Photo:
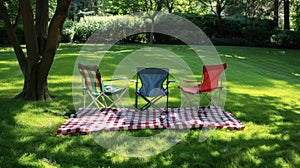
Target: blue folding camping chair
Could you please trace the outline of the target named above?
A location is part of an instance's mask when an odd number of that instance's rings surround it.
[[[153,108],[157,109],[162,112],[168,112],[168,100],[169,90],[168,90],[170,81],[171,82],[176,82],[173,80],[169,80],[169,69],[167,68],[147,68],[139,67],[137,68],[136,83],[136,88],[135,95],[136,93],[135,103],[135,107],[143,111],[147,109],[152,106]],[[163,110],[155,104],[156,102],[162,98],[162,97],[166,97],[166,104],[164,110]],[[138,97],[142,97],[146,104],[145,103],[142,107],[138,108]],[[140,80],[140,85],[139,83]]]

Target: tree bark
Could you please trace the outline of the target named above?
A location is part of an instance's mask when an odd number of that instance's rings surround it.
[[[48,86],[47,79],[50,69],[53,63],[54,57],[56,53],[56,51],[59,45],[59,39],[62,28],[62,26],[68,14],[68,11],[71,0],[58,0],[56,11],[50,23],[47,36],[45,48],[42,53],[42,58],[39,65],[39,72],[37,76],[40,81],[38,85],[38,91],[39,95],[38,98],[46,100],[50,98],[48,90]]]
[[[24,39],[25,39],[27,55],[28,63],[28,72],[25,72],[25,80],[24,84],[27,84],[23,87],[26,89],[22,91],[25,92],[22,94],[26,100],[36,100],[38,95],[37,94],[37,80],[38,82],[37,75],[37,70],[40,57],[39,55],[39,51],[37,38],[35,29],[33,11],[30,0],[20,0],[20,5],[23,22]]]
[[[225,9],[224,0],[218,0],[217,2],[216,9],[216,13],[218,17],[219,21],[221,21],[221,15],[223,10]]]
[[[290,11],[289,7],[290,5],[289,0],[284,0],[284,29],[286,30],[290,30],[290,19],[289,21],[290,17],[289,19],[290,15]]]
[[[279,0],[274,0],[274,15],[273,19],[275,23],[275,26],[278,27],[279,17]]]

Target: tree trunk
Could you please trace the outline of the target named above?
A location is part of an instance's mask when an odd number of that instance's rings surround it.
[[[154,17],[149,18],[151,19],[151,24],[150,37],[150,42],[148,43],[153,44],[154,38],[155,24],[155,20],[154,19],[155,15]]]
[[[59,43],[59,37],[63,23],[68,14],[68,10],[71,0],[58,0],[56,10],[48,29],[48,0],[36,0],[36,17],[34,18],[30,0],[20,0],[19,2],[23,23],[24,37],[26,45],[27,57],[23,52],[15,32],[13,30],[13,26],[10,22],[10,17],[4,4],[3,0],[0,0],[0,13],[5,24],[9,39],[13,46],[24,77],[24,84],[22,92],[15,97],[18,98],[28,100],[32,100],[47,101],[51,100],[48,89],[48,85],[47,78],[54,59],[55,54]]]
[[[174,8],[174,5],[175,1],[173,0],[166,0],[162,2],[166,4],[165,5],[167,8],[169,13],[172,13]]]
[[[222,5],[223,1],[218,0],[217,2],[216,9],[216,13],[218,17],[218,20],[221,21],[221,14],[223,10],[223,6]]]
[[[278,27],[279,17],[279,0],[274,0],[274,18],[273,19],[275,23],[275,26]]]
[[[23,76],[25,76],[24,72],[27,71],[24,69],[28,68],[24,65],[27,65],[27,60],[25,56],[23,51],[22,50],[21,46],[14,30],[14,26],[12,25],[10,21],[10,17],[6,8],[4,5],[3,1],[0,1],[0,15],[2,18],[4,22],[7,33],[9,40],[13,47],[18,61],[20,67],[23,73]]]
[[[23,98],[27,100],[40,100],[36,97],[38,97],[37,90],[37,81],[38,63],[40,62],[40,58],[38,42],[35,29],[33,11],[30,0],[20,0],[20,4],[22,17],[23,21],[24,39],[25,39],[27,55],[28,63],[27,65],[28,67],[25,72],[22,72],[25,74],[24,79],[25,77],[24,84],[24,88],[21,94],[16,97],[21,98],[24,96]]]
[[[289,16],[290,17],[289,0],[284,0],[284,29],[286,30],[290,30],[290,22],[289,18],[290,20]]]

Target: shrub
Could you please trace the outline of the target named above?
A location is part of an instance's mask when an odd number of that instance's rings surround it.
[[[275,26],[274,21],[266,19],[254,18],[248,18],[244,16],[238,15],[222,19],[221,24],[222,30],[221,34],[221,38],[229,38],[240,39],[244,39],[244,41],[248,41],[246,43],[247,45],[258,46],[268,46],[270,43],[270,37],[275,28]]]
[[[218,19],[216,15],[206,14],[208,15],[202,15],[190,13],[180,14],[181,13],[176,13],[176,14],[185,18],[189,20],[199,27],[206,35],[210,38],[217,33],[217,27]]]
[[[243,28],[243,26],[240,21],[228,19],[222,19],[220,23],[220,30],[218,30],[222,32],[218,32],[218,35],[222,37],[220,38],[243,38],[242,32]]]
[[[296,31],[282,30],[278,30],[278,31],[274,33],[271,37],[271,44],[276,47],[281,48],[300,48],[300,31],[294,32]]]
[[[0,25],[0,44],[7,44],[9,43],[9,39],[5,28],[4,25]],[[16,35],[20,43],[23,44],[25,43],[23,29],[23,25],[18,25],[16,31]]]
[[[72,42],[75,34],[75,22],[74,22],[71,20],[66,20],[64,23],[63,27],[62,36],[61,42],[67,43]]]
[[[82,17],[79,22],[75,25],[75,31],[74,40],[79,40],[77,41],[83,42],[87,40],[93,33],[100,29],[100,25],[104,23],[105,22],[107,18],[103,17]]]
[[[231,45],[238,46],[247,46],[249,42],[246,39],[242,38],[218,38],[212,37],[214,38],[211,38],[212,43],[215,45],[220,45],[233,46]]]
[[[113,17],[101,26],[101,29],[98,30],[98,33],[100,33],[106,37],[105,41],[112,41],[116,42],[117,41],[127,42],[131,39],[129,37],[133,38],[138,39],[142,38],[141,32],[145,32],[147,25],[146,27],[146,22],[142,19],[138,17],[132,16],[115,16],[117,17]],[[135,37],[135,34],[137,34],[137,37]]]
[[[98,35],[97,40],[100,42],[107,42],[118,41],[122,39],[122,41],[126,41],[133,38],[134,35],[131,34],[136,34],[136,32],[140,32],[145,30],[145,22],[141,19],[137,17],[131,16],[105,16],[101,17],[95,16],[88,16],[90,17],[85,17],[83,18],[76,24],[75,29],[75,34],[74,38],[79,41],[83,42],[87,40],[93,33],[97,33]],[[139,38],[141,37],[139,34]]]
[[[187,13],[187,14],[178,13],[176,14],[189,20],[200,28],[211,40],[214,44],[219,45],[273,46],[283,48],[299,48],[300,44],[300,32],[284,31],[275,31],[275,25],[272,20],[256,18],[248,18],[244,16],[236,16],[219,19],[214,15],[203,15]],[[74,40],[81,42],[85,42],[93,33],[97,33],[97,41],[105,43],[111,42],[130,43],[148,43],[150,37],[149,32],[151,24],[151,21],[142,17],[128,16],[87,16],[83,18],[78,22],[66,21],[63,27],[63,31],[62,42],[70,42]],[[160,32],[154,33],[154,43],[161,44],[182,44],[181,37],[198,37],[189,27],[182,19],[166,17],[163,14],[156,18],[155,25],[155,30],[160,30]],[[181,27],[182,29],[176,31],[173,27]],[[166,34],[179,35],[176,37],[172,37]],[[190,44],[196,43],[199,41],[189,41]]]

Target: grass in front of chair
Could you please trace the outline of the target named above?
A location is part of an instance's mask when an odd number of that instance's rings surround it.
[[[299,131],[300,125],[300,89],[299,50],[285,50],[275,49],[220,46],[216,47],[223,61],[229,65],[226,70],[227,94],[225,110],[229,111],[246,125],[246,129],[239,131],[222,129],[213,131],[212,135],[204,142],[199,143],[200,130],[190,130],[178,144],[166,151],[159,154],[143,158],[137,158],[120,155],[107,150],[98,145],[90,135],[56,136],[56,129],[67,120],[64,115],[74,113],[72,94],[72,79],[74,64],[82,45],[70,45],[62,44],[59,49],[49,76],[49,89],[54,101],[50,102],[28,102],[11,99],[22,90],[23,78],[11,47],[1,47],[0,68],[0,155],[0,167],[116,167],[245,167],[300,167],[300,135]],[[144,46],[142,45],[119,45],[112,48],[114,60],[118,61],[128,53],[120,51],[131,51]],[[191,52],[186,46],[170,45],[160,45],[187,59]],[[124,131],[125,134],[136,136],[148,136],[159,133],[159,130],[145,130],[143,131]],[[202,69],[191,61],[192,68],[201,75]],[[170,106],[179,106],[179,100],[171,97]],[[179,90],[174,85],[171,92],[179,95]],[[108,64],[114,65],[114,61]]]

